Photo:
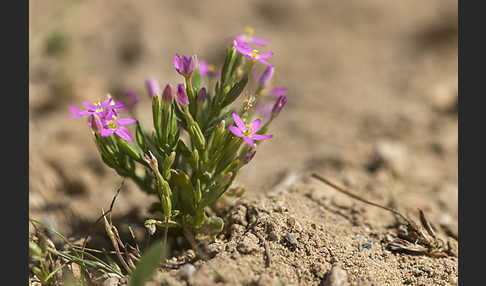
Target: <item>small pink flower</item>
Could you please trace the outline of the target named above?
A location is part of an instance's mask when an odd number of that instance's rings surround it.
[[[234,41],[233,46],[237,51],[253,61],[258,61],[270,67],[274,66],[265,60],[266,58],[270,58],[274,54],[273,52],[263,53],[259,53],[259,51],[255,49],[252,49],[247,42],[238,39]]]
[[[229,126],[229,129],[235,136],[243,138],[248,145],[252,147],[254,146],[254,140],[261,141],[259,140],[264,140],[272,138],[272,135],[266,135],[254,134],[260,129],[261,125],[261,120],[257,119],[247,124],[242,120],[236,112],[233,112],[232,115],[236,126]]]
[[[113,111],[116,109],[121,109],[126,108],[124,104],[120,102],[116,102],[110,97],[103,102],[99,101],[92,104],[86,101],[83,101],[83,105],[84,105],[89,109],[85,110],[82,110],[73,105],[69,107],[72,113],[67,117],[72,118],[77,118],[90,115],[95,114],[103,118],[111,111]]]
[[[131,124],[136,122],[136,119],[130,118],[118,118],[112,111],[105,117],[107,118],[103,121],[104,125],[101,131],[100,135],[104,137],[112,135],[114,133],[123,139],[133,143],[133,139],[130,134],[127,128],[122,126],[125,125]]]

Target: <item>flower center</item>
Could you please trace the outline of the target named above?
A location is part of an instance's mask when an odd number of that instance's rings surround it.
[[[246,137],[250,137],[254,132],[252,125],[252,123],[247,124],[246,122],[245,124],[247,128],[247,130],[242,132]]]
[[[257,59],[259,58],[258,52],[259,51],[255,49],[252,51],[253,52],[249,54],[252,58]]]
[[[97,107],[95,110],[98,114],[99,113],[104,111],[104,109],[101,105],[101,101],[99,99],[98,101],[93,103],[94,106]]]
[[[117,129],[117,125],[115,121],[110,120],[108,123],[109,124],[107,124],[110,129]]]
[[[208,69],[209,71],[213,72],[217,69],[216,68],[214,65],[210,64],[209,63]]]
[[[116,116],[114,115],[112,115],[112,120],[108,121],[108,124],[107,124],[110,129],[117,129]]]

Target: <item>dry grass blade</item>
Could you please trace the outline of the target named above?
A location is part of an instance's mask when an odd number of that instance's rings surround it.
[[[399,229],[398,236],[387,235],[388,244],[387,246],[390,250],[397,251],[407,251],[409,252],[425,254],[432,257],[437,257],[458,256],[451,248],[451,244],[447,243],[437,235],[432,224],[427,220],[423,211],[419,209],[419,213],[420,225],[413,220],[404,216],[396,210],[392,209],[364,199],[357,195],[333,183],[317,174],[314,173],[310,176],[330,186],[336,190],[357,200],[362,202],[388,211],[404,219],[406,223],[404,230],[400,231],[400,226]]]

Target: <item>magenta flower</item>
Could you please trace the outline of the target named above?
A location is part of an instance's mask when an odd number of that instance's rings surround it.
[[[272,88],[269,92],[274,95],[278,97],[281,96],[286,96],[287,92],[287,88]]]
[[[174,57],[174,66],[177,72],[185,77],[187,77],[191,76],[194,71],[196,63],[196,57],[195,55],[190,57],[186,56],[187,55],[180,56],[176,53]]]
[[[150,96],[154,97],[155,96],[160,95],[160,87],[158,82],[154,78],[150,77],[146,79],[145,84],[146,82],[146,87]]]
[[[84,105],[89,109],[85,110],[82,110],[73,105],[69,106],[72,113],[67,117],[72,118],[77,118],[90,115],[95,114],[103,118],[112,110],[125,108],[125,105],[122,103],[113,101],[113,98],[110,97],[103,102],[99,101],[92,104],[86,101],[83,101],[83,105]]]
[[[119,118],[111,111],[107,116],[103,123],[104,123],[103,129],[101,131],[100,135],[104,137],[112,135],[114,133],[123,139],[133,143],[133,139],[130,134],[127,128],[123,127],[125,125],[131,124],[136,122],[136,119],[130,118]]]
[[[261,120],[257,119],[247,124],[242,120],[236,112],[233,112],[232,115],[236,126],[229,126],[229,129],[235,136],[243,138],[244,140],[249,146],[254,147],[254,140],[258,141],[267,139],[272,138],[272,135],[266,135],[254,134],[260,129],[261,125]]]
[[[189,104],[189,101],[184,84],[178,84],[177,91],[177,100],[180,106],[183,107]]]
[[[260,54],[258,50],[254,49],[253,49],[249,46],[247,42],[240,40],[235,40],[233,44],[233,46],[237,51],[253,61],[258,61],[268,66],[274,66],[265,60],[265,59],[271,57],[275,53],[271,52],[265,53]]]
[[[221,72],[221,70],[216,70],[216,68],[214,65],[210,64],[208,65],[205,61],[201,60],[200,62],[199,60],[199,71],[200,75],[205,76],[212,77],[212,78],[220,76]]]

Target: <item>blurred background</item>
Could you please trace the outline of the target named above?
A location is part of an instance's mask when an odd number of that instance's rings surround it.
[[[64,233],[82,232],[100,215],[102,207],[107,209],[122,179],[103,164],[83,119],[67,119],[70,103],[80,107],[83,100],[94,101],[109,93],[121,100],[128,90],[135,90],[141,98],[136,112],[140,120],[150,125],[150,100],[143,81],[150,75],[162,84],[183,82],[173,68],[174,53],[193,55],[214,64],[222,63],[226,38],[245,32],[244,26],[254,27],[256,36],[270,39],[267,50],[276,53],[270,60],[275,66],[274,87],[288,87],[288,104],[268,132],[275,137],[261,145],[255,158],[242,172],[236,183],[245,187],[248,194],[265,192],[295,175],[315,171],[362,191],[371,190],[373,180],[389,180],[395,188],[402,209],[433,208],[447,210],[448,219],[457,220],[457,1],[447,0],[418,1],[358,0],[341,1],[317,0],[285,1],[281,0],[211,1],[46,0],[29,2],[29,126],[30,216],[45,221]],[[117,201],[113,214],[139,224],[146,214],[145,207],[153,200],[127,181]]]

